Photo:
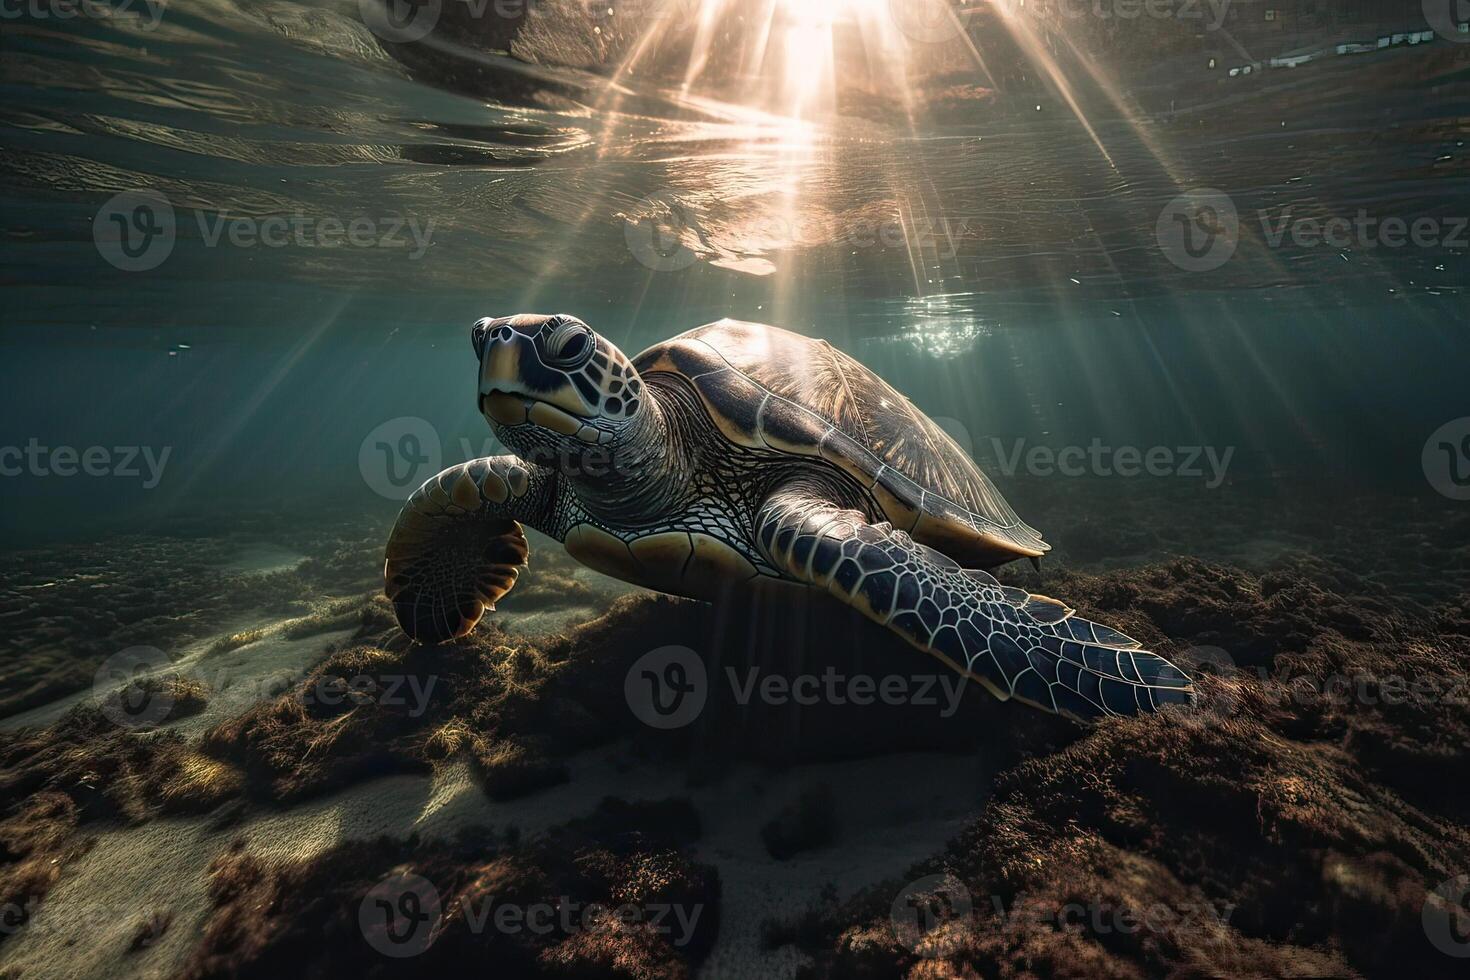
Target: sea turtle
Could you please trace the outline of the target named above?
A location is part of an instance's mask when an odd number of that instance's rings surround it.
[[[1082,619],[1060,601],[1001,584],[983,569],[1050,550],[951,438],[880,377],[828,343],[766,325],[723,319],[655,345],[632,360],[574,316],[519,315],[478,321],[471,332],[479,362],[478,406],[502,442],[520,454],[462,462],[429,479],[405,504],[386,547],[385,587],[403,630],[416,641],[441,642],[464,635],[511,589],[529,553],[522,523],[561,541],[578,561],[631,584],[710,601],[743,583],[786,581],[824,590],[995,693],[1081,719],[1151,710],[1192,700],[1191,682],[1177,667],[1117,630]]]

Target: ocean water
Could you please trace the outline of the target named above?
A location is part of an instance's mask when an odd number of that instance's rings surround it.
[[[1172,903],[1187,889],[1239,911],[1228,935],[1242,975],[1451,975],[1464,956],[1463,887],[1438,920],[1427,890],[1467,866],[1464,698],[1392,703],[1377,696],[1387,671],[1464,692],[1470,552],[1470,40],[1463,3],[1287,0],[604,0],[0,0],[0,855],[0,972],[7,976],[253,976],[298,961],[304,975],[449,975],[551,955],[548,942],[446,932],[430,955],[386,965],[367,901],[411,866],[459,899],[488,882],[576,894],[619,862],[565,868],[566,821],[575,847],[664,848],[647,864],[717,912],[692,950],[587,940],[572,967],[614,954],[707,976],[898,975],[922,956],[899,920],[925,867],[963,871],[981,915],[1017,895]],[[477,634],[447,648],[409,646],[381,600],[382,546],[402,500],[443,466],[503,451],[479,412],[470,327],[483,316],[574,313],[628,354],[723,316],[772,324],[829,342],[870,367],[939,423],[1055,548],[1043,569],[1004,567],[1005,583],[1054,593],[1189,666],[1204,693],[1202,713],[1083,728],[973,691],[944,705],[752,704],[721,694],[718,667],[936,680],[931,661],[836,605],[706,606],[634,596],[533,534],[534,563]],[[1095,954],[1100,972],[1197,972],[1224,948],[1215,931],[1099,942],[1064,923],[1027,945],[1026,970]],[[686,650],[715,680],[704,717],[679,732],[649,718],[634,689],[647,655]],[[385,698],[343,702],[338,684],[407,678],[423,698],[406,716]],[[1285,682],[1324,676],[1372,689],[1344,706],[1293,701]],[[1125,856],[1112,880],[1054,841],[1062,825]],[[166,710],[140,723],[118,706],[161,680]],[[297,876],[264,898],[246,857]],[[1153,751],[1148,765],[1121,765],[1141,731]],[[514,852],[522,878],[479,862]],[[868,888],[876,908],[835,906]]]
[[[629,352],[722,316],[769,322],[831,341],[878,371],[944,424],[1014,494],[1068,446],[1231,450],[1228,480],[1300,481],[1292,492],[1348,496],[1368,485],[1433,494],[1429,457],[1470,464],[1425,442],[1466,412],[1467,96],[1464,36],[1434,33],[1417,6],[1383,4],[1266,33],[1254,5],[1223,26],[1107,18],[1105,7],[964,16],[974,55],[952,36],[882,23],[872,2],[825,22],[767,3],[725,14],[706,50],[694,39],[689,2],[660,20],[631,4],[620,19],[548,3],[466,34],[453,3],[424,42],[386,43],[358,4],[212,2],[152,8],[136,3],[63,18],[43,6],[3,22],[5,444],[35,450],[6,471],[5,533],[39,541],[190,512],[377,501],[365,442],[381,425],[422,418],[447,465],[489,437],[476,411],[468,328],[480,315],[574,312]],[[795,48],[728,65],[764,11]],[[103,447],[89,475],[55,449]],[[1319,56],[1290,69],[1261,63],[1302,50]],[[903,65],[883,67],[881,52],[902,41]],[[1374,51],[1339,55],[1334,45],[1367,41]],[[850,48],[866,45],[871,64],[854,70]]]

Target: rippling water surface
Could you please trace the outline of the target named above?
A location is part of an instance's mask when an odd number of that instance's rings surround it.
[[[156,506],[288,485],[314,495],[364,494],[356,451],[370,429],[400,415],[429,419],[447,446],[485,435],[474,409],[467,327],[477,316],[527,310],[576,312],[630,351],[721,315],[768,321],[827,338],[879,369],[933,414],[952,418],[981,457],[995,441],[1238,446],[1237,473],[1327,475],[1334,486],[1386,479],[1422,483],[1419,458],[1427,433],[1464,411],[1468,46],[1441,38],[1337,57],[1331,44],[1425,27],[1414,5],[1295,39],[1330,54],[1297,67],[1227,73],[1292,49],[1280,38],[1205,32],[1160,48],[1057,19],[1014,26],[1007,46],[1000,16],[969,21],[969,44],[920,44],[862,25],[885,5],[862,0],[834,26],[780,6],[769,22],[787,45],[781,67],[761,74],[738,56],[762,2],[719,24],[702,49],[691,28],[568,14],[548,1],[526,22],[466,35],[449,12],[427,40],[388,44],[366,26],[362,4],[202,1],[169,5],[154,24],[139,3],[108,18],[8,18],[0,57],[7,370],[18,440],[172,445],[179,476],[155,494],[108,486]],[[1238,244],[1226,262],[1171,250],[1169,211],[1181,194],[1220,191],[1239,216]],[[173,243],[148,269],[119,268],[119,234],[138,234],[136,200],[110,211],[119,192],[162,195]],[[1435,238],[1394,248],[1356,232],[1347,243],[1294,240],[1291,221],[1432,220]],[[99,487],[35,479],[16,484],[15,525],[96,494]],[[833,40],[830,64],[802,31]],[[882,62],[899,42],[902,65]]]

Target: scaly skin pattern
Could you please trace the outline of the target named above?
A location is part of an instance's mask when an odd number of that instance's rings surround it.
[[[912,534],[961,554],[1008,558],[1046,549],[1039,537],[980,548],[957,533],[962,522],[922,524],[933,515],[923,487],[894,498],[884,466],[854,467],[849,455],[858,451],[802,409],[771,394],[733,376],[709,392],[696,386],[725,369],[672,345],[669,357],[652,360],[640,372],[617,349],[574,318],[529,316],[480,321],[472,335],[481,366],[480,407],[502,442],[520,454],[459,463],[428,481],[406,504],[389,541],[385,588],[406,633],[426,643],[464,636],[513,584],[529,553],[521,521],[562,542],[573,557],[609,575],[664,592],[717,601],[729,590],[764,576],[820,588],[1007,699],[1013,698],[1082,720],[1141,712],[1192,701],[1190,681],[1177,667],[1115,630],[1078,618],[1061,602],[1001,585],[984,571],[970,570],[887,522],[913,516]],[[898,511],[879,502],[880,487]]]
[[[757,517],[756,540],[769,562],[789,577],[823,589],[899,634],[913,646],[936,655],[980,681],[1001,699],[1013,698],[1085,721],[1108,715],[1131,715],[1193,700],[1187,676],[1162,657],[1137,649],[1137,642],[1114,630],[1076,617],[1059,602],[1002,586],[985,572],[969,570],[885,524],[870,524],[863,513],[823,501],[820,489],[799,482],[774,493]]]
[[[645,376],[650,422],[623,436],[616,451],[593,465],[589,476],[574,472],[552,474],[554,502],[544,522],[525,521],[562,542],[575,527],[589,526],[628,545],[649,536],[670,533],[705,535],[718,540],[749,562],[755,573],[769,577],[784,577],[755,545],[753,531],[756,514],[773,489],[799,477],[814,480],[831,471],[827,494],[854,505],[877,506],[856,483],[827,464],[776,452],[739,446],[724,439],[683,379],[656,373]],[[503,440],[531,458],[553,458],[556,450],[551,438],[530,425],[497,430]],[[690,582],[690,588],[677,594],[699,597],[711,590],[712,583]]]

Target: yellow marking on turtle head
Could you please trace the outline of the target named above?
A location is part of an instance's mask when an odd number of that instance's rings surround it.
[[[494,391],[487,395],[484,401],[485,409],[492,420],[507,425],[517,425],[525,423],[527,419],[527,411],[524,399],[510,395],[500,391]]]
[[[566,435],[576,435],[583,424],[571,415],[546,402],[537,401],[532,404],[528,417],[532,424]]]

